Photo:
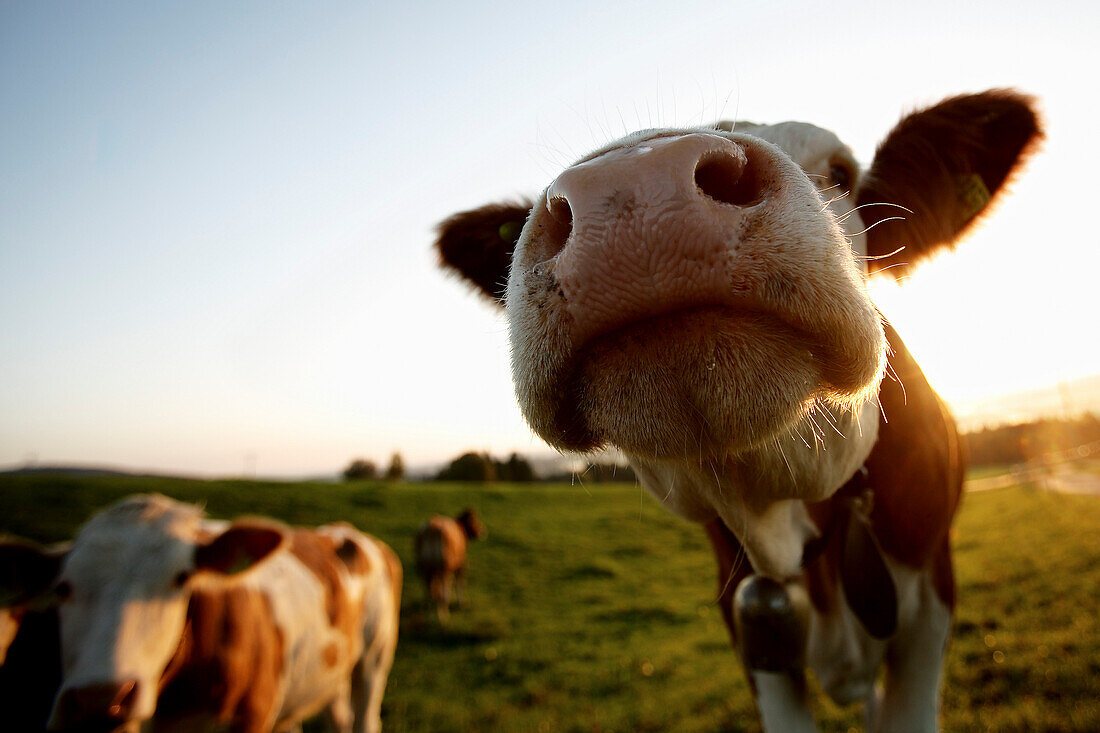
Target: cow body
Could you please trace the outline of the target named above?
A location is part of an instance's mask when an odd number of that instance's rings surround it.
[[[876,730],[935,730],[939,675],[955,596],[947,533],[960,496],[963,466],[953,422],[899,338],[866,296],[868,269],[896,274],[955,240],[976,220],[1041,134],[1029,100],[1010,91],[953,98],[904,118],[880,146],[870,170],[861,172],[850,151],[833,134],[802,122],[767,125],[721,123],[714,128],[643,131],[606,146],[561,173],[534,203],[502,204],[459,214],[441,225],[438,246],[443,262],[504,304],[509,318],[516,397],[534,431],[558,449],[586,451],[610,445],[624,452],[644,486],[668,509],[705,527],[719,563],[720,602],[769,731],[813,730],[803,671],[812,669],[837,702],[865,701],[869,726]],[[501,260],[512,260],[508,272],[493,271]]]
[[[135,496],[122,501],[93,517],[80,531],[58,577],[63,680],[50,720],[50,729],[136,729],[148,720],[159,730],[224,729],[246,731],[288,730],[323,709],[332,728],[344,731],[378,731],[381,699],[396,645],[401,579],[400,563],[389,547],[343,523],[312,529],[289,528],[266,521],[246,520],[230,523],[205,519],[197,508],[157,496]]]
[[[455,518],[434,514],[416,533],[414,549],[418,573],[424,581],[429,601],[436,605],[437,615],[442,619],[449,615],[453,589],[457,590],[459,602],[463,600],[465,593],[468,542],[484,535],[484,529],[476,514],[469,508]]]

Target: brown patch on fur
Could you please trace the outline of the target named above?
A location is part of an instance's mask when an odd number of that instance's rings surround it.
[[[337,645],[334,642],[329,644],[323,649],[322,654],[323,660],[328,667],[335,667],[340,660],[340,651]]]
[[[831,498],[824,501],[806,505],[811,518],[821,533],[820,543],[816,557],[811,561],[805,563],[804,576],[811,602],[816,610],[823,614],[833,612],[838,608],[840,555],[842,551],[843,534],[835,528],[840,521],[837,499]]]
[[[369,559],[360,546],[352,538],[348,538],[336,549],[336,555],[345,565],[351,574],[358,576],[364,576],[368,575],[371,569],[371,564]]]
[[[903,245],[905,250],[874,263],[876,271],[888,270],[896,279],[907,274],[914,264],[955,241],[991,208],[989,204],[1028,156],[1034,152],[1043,136],[1033,98],[1010,90],[992,90],[979,94],[954,97],[904,117],[879,146],[873,164],[862,180],[858,198],[861,217],[867,228],[868,256],[885,256]],[[892,206],[874,205],[883,203],[899,204],[913,213]],[[892,216],[904,220],[887,221]]]
[[[250,568],[281,547],[284,540],[284,534],[281,526],[268,520],[254,519],[244,519],[236,521],[225,531],[208,541],[196,545],[195,554],[196,569],[232,574]]]
[[[284,638],[275,621],[269,599],[260,591],[238,586],[224,589],[197,589],[192,592],[187,613],[187,622],[179,647],[161,679],[161,689],[157,705],[157,717],[163,719],[191,717],[197,712],[207,712],[222,724],[232,725],[234,731],[268,731],[273,721],[282,673]]]
[[[490,204],[480,208],[452,215],[438,226],[439,235],[436,245],[441,265],[457,273],[475,285],[480,293],[502,305],[516,240],[532,206],[529,200],[525,199],[515,203]]]
[[[352,601],[340,572],[342,563],[338,564],[336,543],[333,538],[306,529],[293,529],[291,535],[290,550],[319,580],[323,589],[326,613],[332,626],[346,636],[351,649],[356,649],[356,642],[360,639],[361,617],[361,605]]]
[[[953,610],[956,602],[956,588],[952,562],[949,536],[945,535],[940,546],[932,560],[932,575],[933,587],[937,595],[948,608]]]
[[[880,388],[880,401],[885,418],[881,420],[878,439],[865,465],[874,495],[872,526],[883,550],[893,558],[914,568],[926,568],[943,545],[961,498],[965,467],[965,460],[954,421],[893,328],[887,323],[885,329],[892,353],[890,361],[895,379],[888,373]]]

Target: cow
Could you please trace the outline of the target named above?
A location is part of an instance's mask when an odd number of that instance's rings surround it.
[[[454,518],[435,514],[416,531],[414,551],[418,572],[425,584],[428,601],[435,604],[438,618],[444,621],[450,614],[452,585],[456,590],[457,599],[461,604],[465,598],[468,542],[482,537],[486,531],[476,512],[470,507]]]
[[[956,243],[981,217],[1043,137],[1034,99],[1010,89],[952,97],[903,117],[881,143],[867,171],[835,134],[806,123],[717,123],[714,127],[643,130],[602,147],[561,172],[535,200],[503,202],[456,214],[440,224],[436,246],[442,265],[503,306],[508,320],[515,391],[524,417],[538,435],[559,451],[592,452],[609,446],[623,452],[648,492],[673,513],[702,525],[719,563],[719,605],[750,682],[765,731],[814,731],[806,684],[807,667],[837,703],[863,702],[867,727],[876,731],[936,730],[943,656],[952,620],[955,591],[948,531],[960,500],[965,461],[954,422],[900,338],[867,296],[868,277],[902,277],[921,261]]]
[[[243,518],[230,522],[208,519],[199,507],[156,495],[129,496],[92,516],[78,532],[59,569],[54,587],[60,633],[62,681],[47,724],[50,730],[136,730],[150,723],[159,730],[284,731],[323,711],[331,728],[341,731],[379,731],[382,696],[396,647],[402,572],[396,554],[383,543],[342,522],[313,529],[288,527],[268,519]]]
[[[53,700],[61,681],[60,647],[56,606],[52,588],[57,572],[69,546],[67,542],[45,547],[21,538],[8,537],[0,539],[0,710],[4,711],[0,719],[9,731],[37,731],[45,729]]]

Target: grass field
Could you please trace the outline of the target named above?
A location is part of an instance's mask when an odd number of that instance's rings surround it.
[[[384,707],[386,731],[759,731],[752,702],[715,605],[715,569],[702,531],[661,511],[637,486],[277,483],[146,478],[9,475],[0,477],[0,530],[46,541],[65,539],[94,509],[132,492],[157,491],[182,500],[203,502],[211,515],[265,514],[302,525],[345,519],[391,543],[406,565],[401,637]],[[943,713],[945,731],[1100,731],[1100,499],[1044,493],[1017,487],[968,496],[954,530],[960,603],[948,657]],[[468,504],[479,508],[490,534],[471,548],[470,604],[443,626],[422,609],[424,593],[411,567],[412,531],[432,512],[454,513]],[[823,731],[846,731],[860,725],[858,708],[840,709],[821,699],[818,713]]]

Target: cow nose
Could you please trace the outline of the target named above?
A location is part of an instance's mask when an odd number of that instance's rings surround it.
[[[52,730],[63,730],[76,729],[90,731],[109,731],[130,720],[133,716],[138,694],[138,682],[134,678],[117,683],[104,683],[71,688],[63,692],[57,702],[55,715],[50,726]]]
[[[612,151],[567,169],[548,187],[546,207],[555,225],[551,234],[555,242],[545,256],[552,256],[565,247],[574,231],[606,225],[608,217],[617,213],[607,208],[652,206],[661,202],[688,202],[694,199],[738,207],[752,206],[762,198],[762,186],[742,147],[734,141],[709,133],[694,133],[672,137],[647,140],[627,148]]]
[[[551,268],[572,319],[572,336],[576,345],[630,323],[694,306],[722,305],[729,299],[731,271],[737,266],[738,233],[753,207],[779,194],[770,156],[760,143],[737,141],[703,131],[650,139],[622,148],[617,148],[567,169],[547,188],[545,210],[533,214],[534,229],[527,246],[536,268]]]

